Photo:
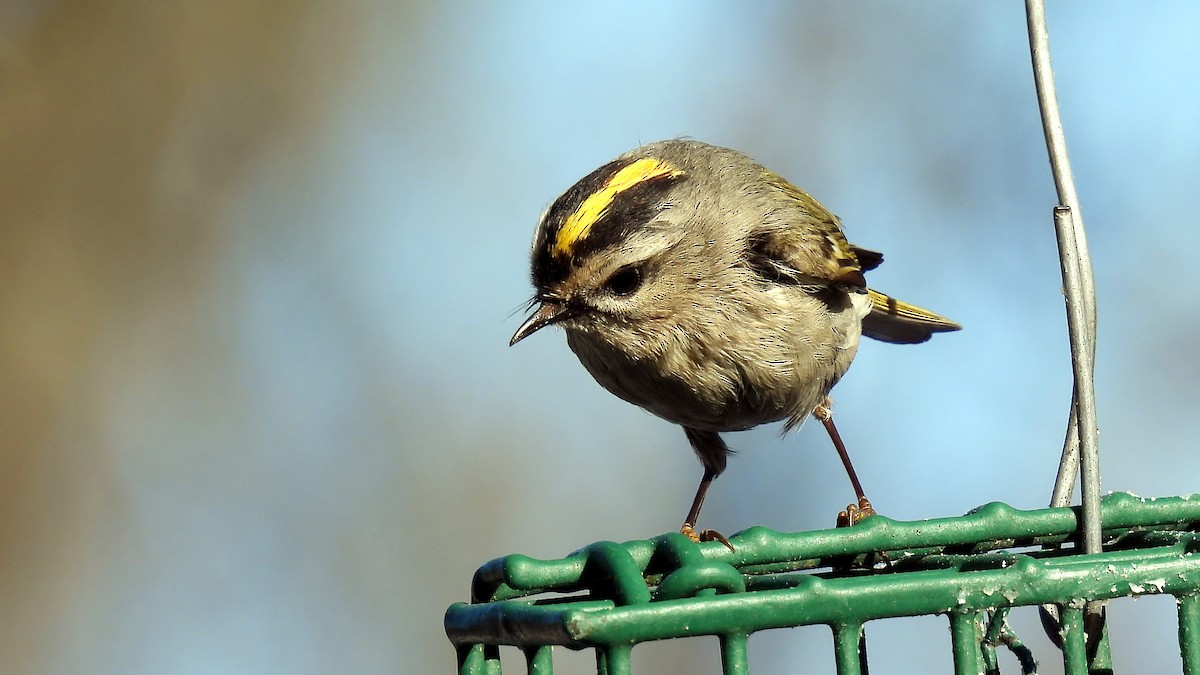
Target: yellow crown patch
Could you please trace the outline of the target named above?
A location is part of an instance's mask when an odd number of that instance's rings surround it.
[[[571,215],[566,218],[556,236],[553,249],[555,255],[568,257],[578,242],[586,237],[593,225],[603,217],[609,207],[619,194],[647,181],[662,178],[674,178],[684,174],[681,170],[663,161],[652,158],[644,158],[635,161],[618,171],[599,189],[588,196]]]

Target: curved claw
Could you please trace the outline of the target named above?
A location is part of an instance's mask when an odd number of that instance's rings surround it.
[[[718,541],[724,544],[732,553],[736,550],[726,537],[715,530],[707,529],[697,533],[693,525],[685,523],[681,528],[680,532],[694,542],[699,543],[703,542]]]
[[[848,505],[846,509],[838,514],[836,526],[840,528],[847,527],[851,527],[872,515],[877,514],[866,497],[861,497],[857,505]]]

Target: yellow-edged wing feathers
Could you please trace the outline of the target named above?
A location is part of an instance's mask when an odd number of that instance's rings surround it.
[[[962,329],[960,325],[946,318],[924,309],[901,301],[874,290],[868,290],[872,305],[872,311],[862,320],[862,331],[865,336],[890,343],[909,344],[919,343],[930,339],[933,333],[954,331]]]
[[[797,283],[825,283],[845,288],[867,290],[873,307],[863,321],[863,335],[890,343],[917,343],[927,341],[934,333],[960,330],[961,326],[947,318],[873,290],[869,290],[862,272],[878,267],[883,261],[883,254],[853,246],[845,238],[837,218],[809,195],[777,175],[768,171],[766,177],[769,186],[787,196],[788,208],[782,209],[751,242],[751,249],[758,258],[754,263],[762,270]]]
[[[752,252],[761,257],[760,265],[769,265],[779,276],[790,277],[801,284],[808,280],[865,289],[866,282],[854,247],[846,240],[836,217],[809,195],[774,173],[765,170],[767,184],[787,197],[784,207],[769,215],[763,229],[755,235],[751,243]]]

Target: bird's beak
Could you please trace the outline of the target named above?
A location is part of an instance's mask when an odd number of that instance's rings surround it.
[[[577,312],[567,305],[551,302],[542,302],[534,313],[519,327],[510,340],[510,347],[535,332],[545,327],[575,316]]]

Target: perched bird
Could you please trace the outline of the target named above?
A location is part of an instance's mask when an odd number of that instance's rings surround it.
[[[785,430],[796,427],[811,413],[823,422],[842,459],[859,501],[838,518],[846,526],[873,513],[831,418],[828,395],[854,358],[861,335],[892,343],[922,343],[934,333],[960,329],[953,321],[867,288],[863,273],[881,264],[882,255],[848,244],[836,217],[806,193],[737,151],[689,140],[669,140],[641,146],[601,166],[560,195],[539,221],[532,249],[533,312],[510,339],[513,345],[546,326],[561,325],[571,349],[598,383],[617,396],[681,427],[705,470],[681,531],[694,540],[726,539],[709,529],[697,534],[695,524],[710,483],[725,470],[729,450],[719,434],[784,420]]]

